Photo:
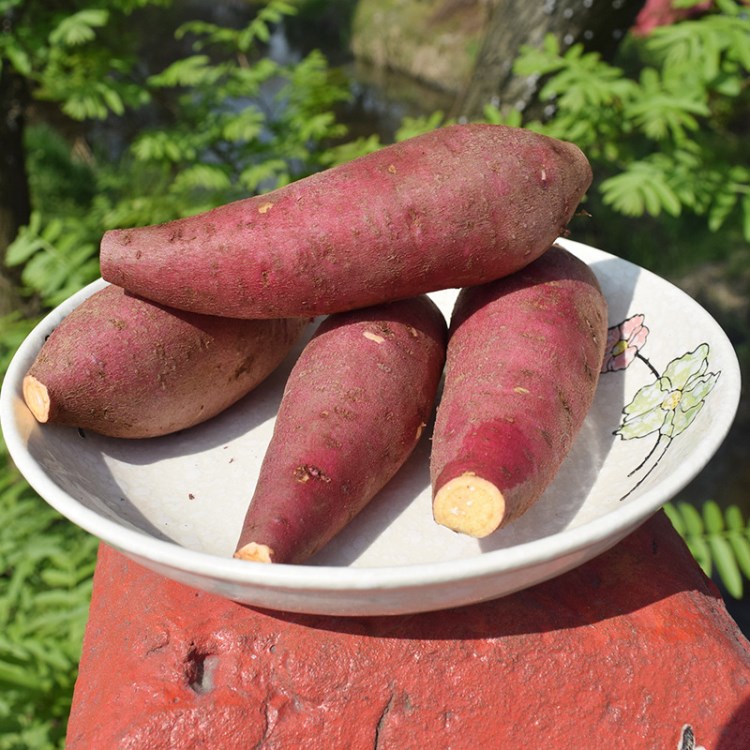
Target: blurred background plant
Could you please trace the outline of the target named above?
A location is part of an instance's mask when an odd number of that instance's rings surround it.
[[[267,190],[400,139],[455,121],[480,120],[525,126],[579,143],[591,160],[597,178],[585,205],[589,216],[575,219],[572,236],[637,262],[682,286],[707,306],[731,336],[745,368],[748,360],[748,244],[750,240],[750,170],[747,147],[749,105],[750,19],[747,6],[734,0],[615,3],[616,11],[597,3],[452,0],[408,4],[363,0],[286,0],[171,3],[167,0],[0,0],[0,160],[0,374],[17,347],[43,314],[98,275],[98,241],[105,229],[159,222]],[[62,747],[91,587],[97,541],[64,520],[35,495],[12,465],[0,440],[0,750]],[[737,456],[746,451],[747,417],[744,397],[735,436],[668,512],[702,565],[738,600],[750,571],[747,490],[750,476]],[[406,49],[403,28],[414,28],[412,55],[392,51]]]

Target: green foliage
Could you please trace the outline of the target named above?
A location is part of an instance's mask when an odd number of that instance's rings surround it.
[[[121,99],[123,107],[155,100],[170,113],[151,128],[141,130],[128,149],[115,159],[95,144],[88,164],[79,157],[61,155],[61,139],[44,128],[31,128],[28,140],[35,214],[7,251],[7,263],[21,267],[26,294],[38,298],[44,307],[52,307],[98,275],[98,242],[105,229],[162,222],[286,184],[332,163],[327,149],[346,134],[334,115],[334,107],[350,95],[344,80],[332,74],[322,54],[315,51],[293,65],[283,65],[268,58],[261,44],[270,38],[273,25],[295,9],[286,0],[271,0],[242,28],[225,27],[203,21],[190,21],[174,31],[177,38],[191,41],[192,52],[142,81],[131,75],[128,59],[113,57],[106,72],[98,69],[100,49],[91,39],[115,16],[114,11],[89,13],[82,10],[56,22],[50,36],[69,46],[73,36],[89,64],[83,68],[98,75],[85,89],[90,93],[116,79],[119,92],[130,86],[138,89],[138,96]],[[76,116],[94,119],[106,113],[92,99],[86,105],[70,89],[70,83],[45,75],[46,84],[35,93],[61,101],[63,109],[80,106]],[[123,111],[112,99],[106,106],[110,114]]]
[[[420,135],[440,127],[450,124],[451,120],[447,119],[442,112],[438,111],[429,115],[418,117],[405,117],[402,121],[395,135],[395,140],[398,142]]]
[[[99,275],[97,252],[103,218],[109,206],[105,195],[97,195],[97,184],[103,176],[95,173],[92,167],[71,154],[71,149],[62,137],[47,126],[41,125],[28,129],[26,140],[30,185],[35,205],[41,207],[33,212],[29,224],[21,229],[6,251],[6,265],[21,268],[22,291],[27,297],[34,298],[42,309],[53,307]],[[6,341],[5,331],[0,327],[0,351]]]
[[[238,28],[196,20],[181,25],[174,34],[190,51],[150,74],[143,66],[130,17],[138,8],[169,5],[169,0],[72,0],[64,7],[31,0],[0,0],[0,14],[6,21],[0,40],[0,61],[26,80],[31,97],[57,105],[66,116],[82,123],[76,146],[51,128],[36,124],[26,135],[34,215],[7,251],[7,262],[20,270],[24,293],[44,312],[98,276],[98,242],[105,229],[161,222],[267,190],[382,147],[377,134],[351,140],[334,113],[348,95],[347,83],[317,51],[288,66],[266,56],[275,25],[295,12],[296,2],[270,0],[257,6],[255,16]],[[526,121],[522,113],[486,107],[485,120],[526,126],[580,143],[602,177],[596,186],[603,206],[624,216],[701,217],[712,232],[737,226],[750,238],[750,171],[738,122],[747,108],[748,20],[734,0],[721,0],[718,13],[654,32],[648,39],[631,43],[635,65],[615,68],[576,46],[563,54],[550,37],[541,50],[526,50],[518,61],[518,71],[543,77],[541,96],[552,112],[542,120]],[[0,442],[0,711],[0,749],[61,747],[86,614],[96,541],[64,520],[40,500],[10,465]],[[677,504],[667,508],[676,525],[680,523],[698,560],[718,572],[734,596],[750,570],[750,532],[736,509],[718,513],[712,504],[697,517]],[[16,313],[0,320],[0,374],[35,321]],[[111,121],[125,122],[139,108],[151,125],[123,146],[112,148],[106,138]],[[443,112],[404,120],[395,138],[401,140],[449,123]]]
[[[49,305],[57,305],[98,275],[97,245],[87,238],[79,221],[66,217],[55,217],[43,226],[40,212],[34,212],[29,225],[21,229],[16,239],[9,248],[5,258],[8,266],[22,266],[22,281],[28,289],[33,289]]]
[[[109,11],[101,8],[85,8],[68,16],[63,17],[57,25],[50,31],[48,39],[51,46],[60,47],[74,47],[92,41],[96,36],[96,29],[106,26],[109,19]]]
[[[517,74],[541,77],[540,101],[545,105],[545,118],[525,121],[516,113],[502,113],[488,106],[485,116],[492,121],[514,122],[578,144],[589,157],[599,178],[596,187],[604,205],[627,217],[693,214],[701,218],[712,233],[726,226],[750,241],[750,167],[746,145],[746,118],[750,108],[747,77],[750,70],[750,16],[740,2],[725,0],[711,13],[653,30],[647,37],[627,42],[627,69],[608,64],[578,44],[563,52],[554,37],[548,36],[540,49],[525,47],[515,64]]]
[[[136,8],[150,4],[165,4],[165,0],[103,0],[95,4],[89,0],[72,0],[67,5],[68,12],[50,4],[28,0],[0,0],[0,12],[4,19],[4,32],[0,37],[0,65],[8,65],[24,78],[31,95],[37,99],[58,102],[66,115],[76,120],[103,119],[112,114],[122,114],[127,107],[141,106],[148,101],[148,92],[131,77],[137,70],[138,60],[133,36],[122,31],[124,21]]]
[[[653,161],[644,160],[633,162],[627,170],[606,180],[601,187],[604,192],[604,203],[613,207],[624,215],[635,217],[648,213],[653,216],[657,216],[663,211],[673,216],[679,216],[682,210],[682,202],[666,177],[664,171],[654,162],[659,160],[657,155]]]
[[[151,196],[152,204],[165,200],[170,210],[179,205],[183,211],[195,212],[237,198],[275,188],[319,169],[324,162],[325,145],[344,135],[346,130],[337,122],[332,108],[350,95],[343,81],[334,78],[323,55],[314,51],[295,65],[283,65],[257,53],[253,46],[269,40],[273,25],[295,9],[291,4],[274,0],[260,10],[257,16],[243,28],[233,29],[201,21],[188,22],[176,31],[178,38],[191,38],[194,54],[176,61],[147,81],[152,90],[174,102],[179,114],[171,124],[140,133],[131,150],[139,168],[170,176],[165,189]]]
[[[332,111],[349,94],[344,80],[335,76],[320,53],[313,52],[292,66],[267,59],[264,46],[277,22],[294,8],[289,2],[271,0],[241,29],[193,21],[176,30],[177,37],[192,43],[190,54],[143,78],[127,43],[130,32],[118,27],[126,15],[149,0],[71,2],[69,15],[34,2],[0,0],[0,14],[14,5],[12,33],[0,37],[0,64],[9,65],[26,78],[32,97],[57,103],[71,119],[106,121],[97,129],[81,128],[74,143],[48,126],[34,124],[25,135],[34,213],[7,251],[6,262],[20,270],[23,290],[41,314],[98,276],[98,243],[105,229],[164,221],[281,185],[331,163],[333,146],[346,134]],[[0,750],[62,748],[91,586],[96,540],[66,521],[40,499],[13,468],[0,441]],[[108,146],[107,118],[121,117],[148,103],[150,121],[158,123],[121,149]],[[19,312],[0,319],[0,375],[5,372],[12,355],[38,318],[26,318]]]
[[[736,599],[742,598],[744,591],[744,581],[750,578],[750,522],[745,519],[740,508],[733,505],[723,508],[711,499],[698,508],[686,502],[667,503],[664,510],[678,533],[682,536],[691,552],[707,576],[717,575],[729,594]]]
[[[241,53],[247,53],[260,43],[267,43],[271,37],[273,26],[281,22],[288,16],[294,15],[297,11],[296,2],[285,2],[285,0],[269,0],[266,5],[259,8],[255,17],[239,31],[200,20],[192,21],[185,24],[177,31],[177,37],[181,38],[189,34],[194,34],[199,38],[195,45],[196,49],[202,49],[207,46],[234,47]]]
[[[13,469],[6,469],[0,475],[0,666],[0,750],[62,748],[88,611],[97,540],[61,518],[52,508],[43,503]],[[0,460],[7,461],[0,441]]]
[[[0,378],[4,375],[16,350],[31,331],[36,321],[25,316],[20,312],[16,311],[0,318]],[[3,473],[6,458],[2,449],[2,444],[0,440],[0,477]]]

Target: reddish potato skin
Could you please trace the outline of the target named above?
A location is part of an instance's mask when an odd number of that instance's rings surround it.
[[[432,414],[444,363],[447,326],[444,316],[427,296],[413,298],[326,317],[304,349],[290,374],[280,406],[273,434],[261,467],[259,477],[237,545],[238,551],[252,543],[270,548],[269,563],[299,563],[313,555],[353,519],[396,473],[414,449]]]
[[[226,319],[177,311],[128,294],[112,284],[92,294],[60,323],[43,345],[24,381],[34,378],[46,387],[49,398],[48,422],[85,428],[111,437],[134,438],[155,437],[188,428],[219,413],[253,389],[281,363],[309,321],[301,319],[253,320]]]
[[[413,138],[311,176],[267,194],[237,201],[199,215],[148,227],[112,230],[103,235],[100,257],[102,277],[140,295],[177,308],[232,317],[282,317],[325,314],[377,304],[438,290],[482,283],[509,274],[534,260],[562,234],[592,179],[590,164],[577,146],[519,128],[485,124],[452,125]]]
[[[593,400],[603,359],[607,332],[607,304],[595,276],[585,263],[560,247],[553,247],[542,257],[514,275],[482,285],[461,290],[452,312],[443,393],[437,412],[431,450],[431,477],[434,497],[450,481],[470,471],[494,485],[504,496],[506,509],[498,527],[517,519],[536,501],[555,476],[585,418]]]

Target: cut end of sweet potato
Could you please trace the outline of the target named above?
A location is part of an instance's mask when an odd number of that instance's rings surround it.
[[[22,388],[24,400],[27,406],[38,422],[45,423],[48,421],[50,412],[50,397],[47,387],[32,375],[26,375],[23,380],[22,384]]]
[[[239,559],[256,562],[272,563],[273,550],[265,544],[260,544],[251,542],[241,547],[234,553],[233,557]]]
[[[495,485],[471,472],[467,472],[450,480],[438,490],[433,501],[433,514],[436,522],[457,532],[478,538],[484,537],[495,531],[502,523],[505,513],[505,500],[503,495]]]

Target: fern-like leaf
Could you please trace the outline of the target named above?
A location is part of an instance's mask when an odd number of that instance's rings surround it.
[[[660,141],[670,137],[677,142],[683,141],[689,132],[699,129],[699,117],[707,117],[710,113],[707,102],[705,90],[699,87],[687,87],[682,76],[675,80],[667,76],[661,76],[653,69],[647,68],[642,71],[640,80],[641,86],[637,96],[625,106],[624,114],[650,139]]]
[[[106,9],[87,8],[67,16],[63,18],[56,28],[51,31],[49,37],[50,43],[54,45],[73,46],[81,45],[94,39],[96,35],[95,29],[105,26],[109,19],[109,13]]]
[[[750,580],[750,521],[745,519],[740,508],[733,505],[723,509],[715,500],[707,500],[699,509],[689,503],[681,501],[667,503],[664,508],[666,514],[707,576],[716,576],[730,596],[737,599],[742,598],[746,580]]]
[[[218,165],[213,164],[199,163],[186,168],[176,176],[170,188],[176,192],[198,189],[217,191],[229,189],[230,185],[230,180],[225,169]]]
[[[625,215],[637,217],[647,213],[655,217],[664,212],[679,217],[683,204],[669,181],[668,177],[654,160],[642,160],[633,162],[622,172],[602,182],[601,188],[604,202]]]

